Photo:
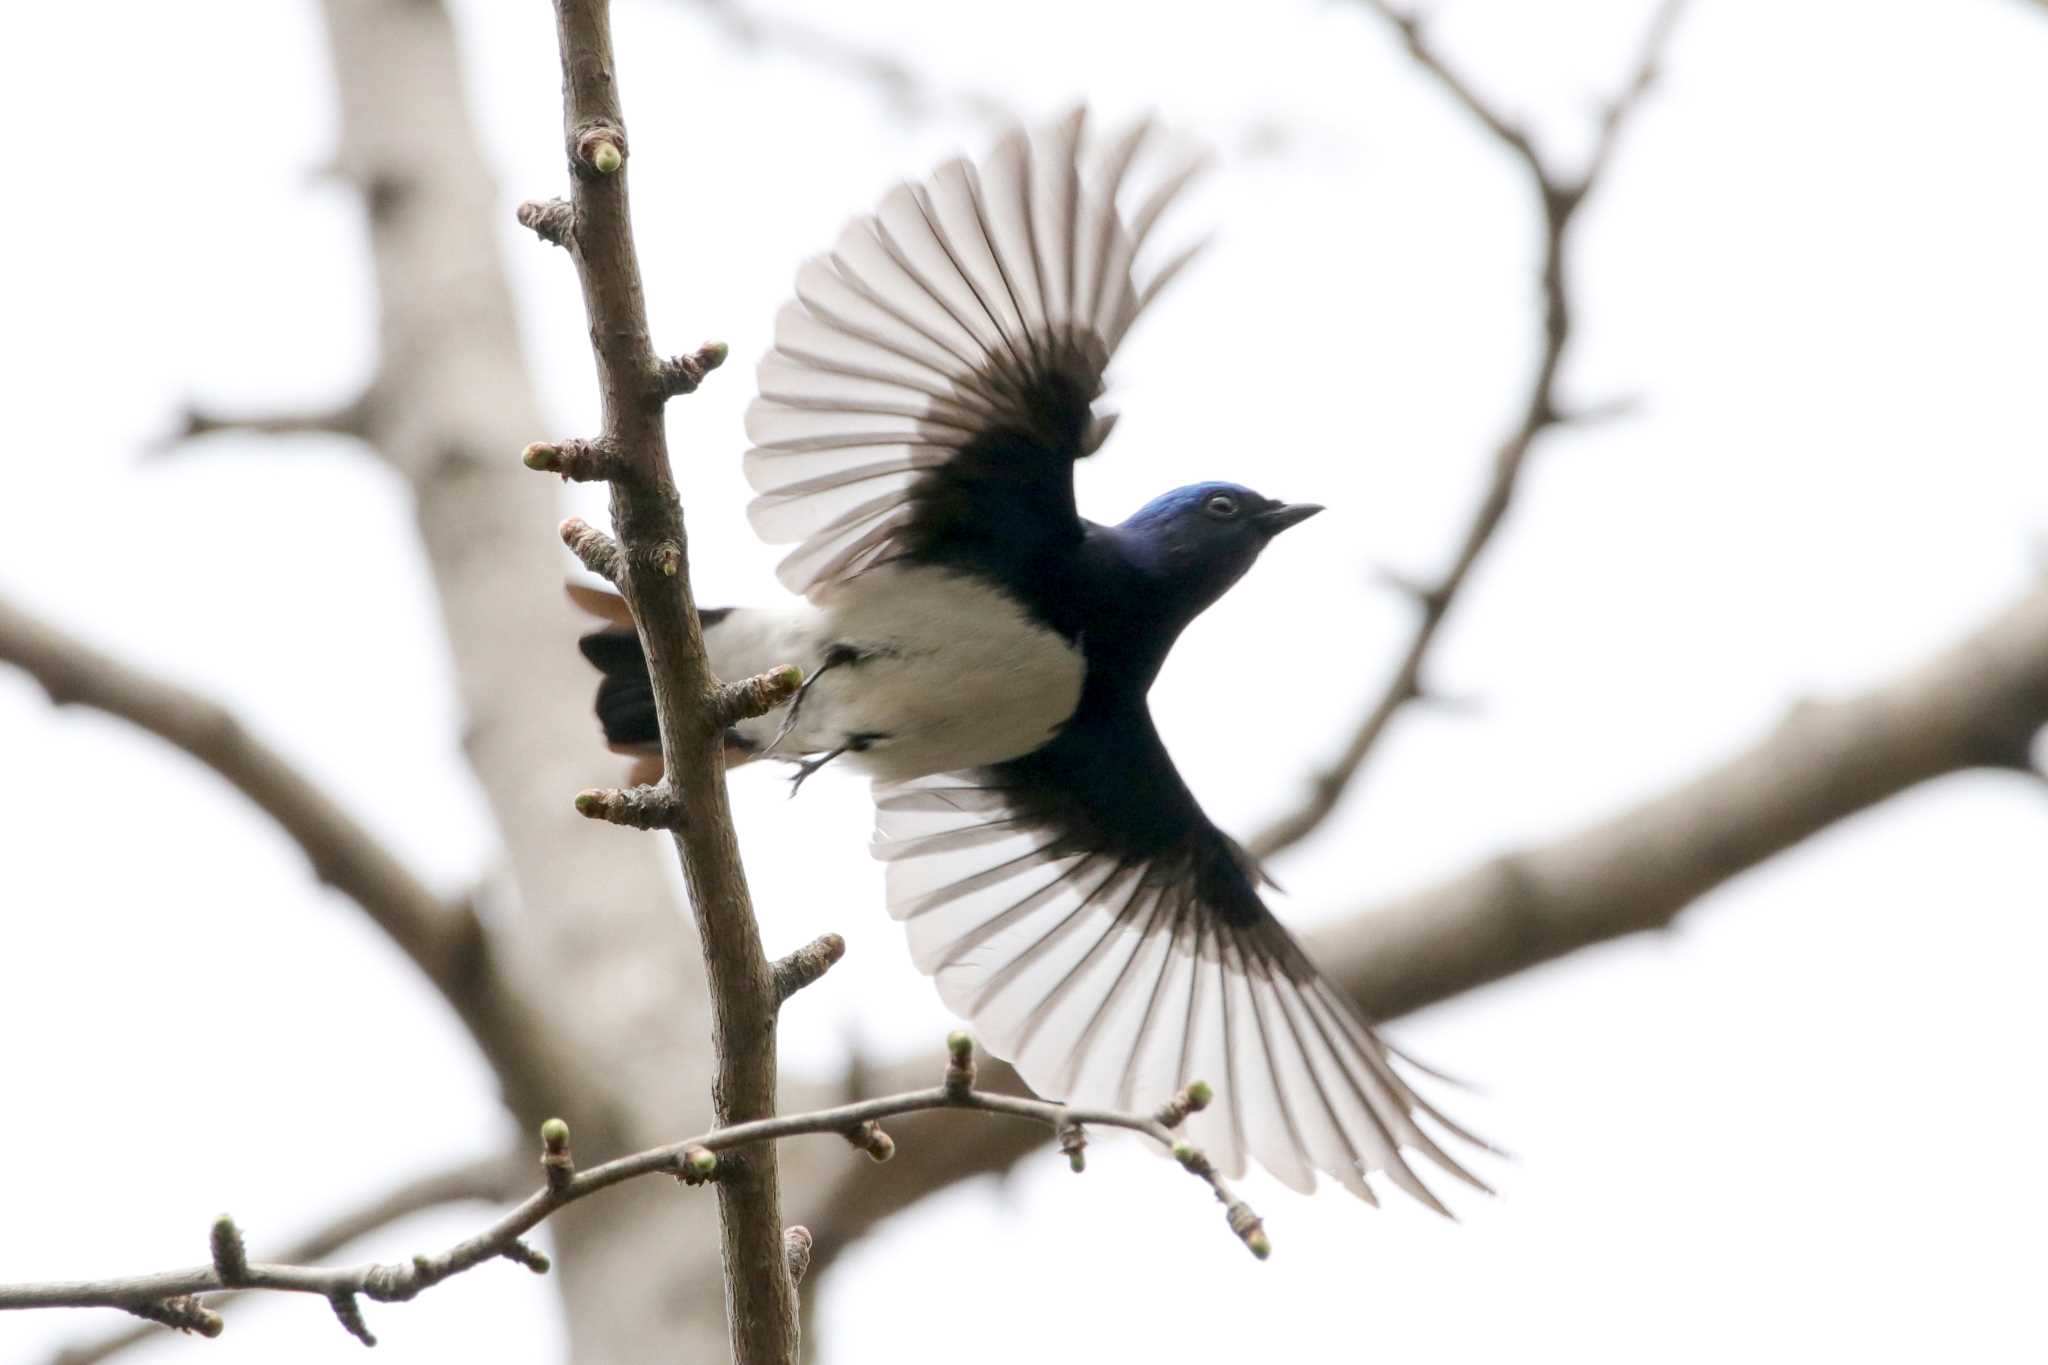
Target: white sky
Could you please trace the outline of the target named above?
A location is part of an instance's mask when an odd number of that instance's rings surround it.
[[[1855,820],[1707,900],[1667,935],[1608,947],[1400,1023],[1401,1042],[1486,1087],[1461,1109],[1518,1154],[1498,1201],[1456,1197],[1464,1224],[1247,1181],[1277,1250],[1258,1267],[1179,1172],[1105,1137],[1078,1181],[1051,1150],[1008,1181],[958,1189],[863,1245],[827,1281],[819,1323],[833,1361],[1090,1359],[2038,1359],[2042,1259],[2043,789],[1972,775]],[[1579,241],[1582,345],[1566,377],[1575,396],[1642,395],[1643,418],[1550,441],[1435,661],[1436,681],[1484,702],[1476,716],[1407,716],[1336,823],[1276,866],[1303,924],[1623,806],[1763,731],[1793,699],[1862,687],[1937,648],[2026,589],[2048,533],[2047,15],[2018,0],[1729,2],[1693,14]],[[356,205],[315,177],[335,124],[313,7],[244,2],[18,7],[0,25],[15,60],[1,100],[18,143],[4,270],[10,467],[0,591],[233,703],[443,886],[463,887],[491,857],[401,486],[342,442],[218,440],[169,464],[139,457],[185,395],[262,408],[345,396],[372,365],[367,269]],[[1218,476],[1329,505],[1189,634],[1154,696],[1170,745],[1211,812],[1239,831],[1279,808],[1386,673],[1407,619],[1369,570],[1439,565],[1532,354],[1534,229],[1512,169],[1350,3],[1045,4],[863,4],[859,33],[952,87],[992,89],[1032,113],[1082,94],[1111,112],[1148,105],[1234,151],[1186,219],[1222,236],[1118,359],[1123,426],[1083,477],[1084,510],[1113,520],[1165,486]],[[135,1272],[201,1260],[208,1219],[234,1209],[259,1251],[395,1177],[477,1149],[500,1130],[490,1077],[388,947],[219,781],[106,719],[52,712],[20,677],[0,671],[0,1280]],[[738,411],[793,266],[888,183],[988,133],[955,117],[905,124],[868,90],[797,60],[738,52],[678,4],[622,0],[618,19],[642,248],[658,334],[673,346],[722,335],[737,363],[676,414],[702,600],[769,600],[773,554],[745,533]],[[786,1021],[792,1065],[834,1067],[848,1042],[932,1049],[948,1022],[882,913],[859,784],[819,780],[789,804],[771,774],[736,778],[739,815],[770,943],[841,930],[852,954]],[[555,435],[587,429],[593,399],[572,274],[511,224],[513,202],[558,189],[557,72],[545,7],[464,3],[472,93],[506,200],[504,239]],[[1479,83],[1570,148],[1629,58],[1646,4],[1464,0],[1443,6],[1445,41]],[[371,1313],[380,1361],[559,1360],[564,1344],[550,1290],[505,1267]],[[167,1340],[133,1360],[360,1360],[317,1303],[239,1304],[219,1342]],[[0,1359],[32,1359],[115,1318],[55,1313],[0,1318]],[[475,1213],[418,1219],[363,1249],[397,1255],[472,1231]],[[829,28],[855,22],[823,3],[786,9]]]

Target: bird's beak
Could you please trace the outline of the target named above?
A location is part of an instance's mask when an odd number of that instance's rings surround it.
[[[1323,505],[1301,503],[1297,504],[1282,504],[1254,515],[1251,521],[1269,536],[1275,535],[1311,517],[1324,510]]]

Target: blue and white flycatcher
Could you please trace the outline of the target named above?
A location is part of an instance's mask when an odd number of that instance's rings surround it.
[[[1101,446],[1112,420],[1093,409],[1117,343],[1185,256],[1148,271],[1150,231],[1198,163],[1146,156],[1155,138],[1143,122],[1087,150],[1080,111],[1035,134],[1012,130],[978,166],[959,159],[891,192],[799,271],[747,416],[751,523],[766,541],[795,544],[778,573],[802,605],[702,612],[711,667],[727,679],[796,663],[807,680],[789,707],[734,728],[730,756],[796,760],[800,778],[833,759],[871,776],[888,906],[944,1000],[1039,1093],[1080,1105],[1156,1104],[1194,1077],[1211,1082],[1218,1102],[1189,1118],[1189,1137],[1232,1175],[1252,1156],[1293,1188],[1309,1190],[1319,1170],[1368,1200],[1374,1170],[1441,1211],[1404,1152],[1479,1186],[1424,1125],[1478,1143],[1419,1096],[1353,1002],[1322,975],[1262,901],[1260,867],[1206,816],[1177,771],[1148,713],[1147,694],[1181,631],[1240,578],[1277,535],[1321,510],[1218,481],[1168,491],[1114,526],[1077,513],[1072,464]],[[655,710],[637,637],[617,627],[585,637],[582,649],[604,674],[596,706],[609,743],[627,753],[657,752]]]

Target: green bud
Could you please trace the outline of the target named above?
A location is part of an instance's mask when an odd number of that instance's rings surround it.
[[[560,1152],[568,1147],[570,1139],[570,1131],[566,1122],[558,1117],[553,1117],[544,1121],[540,1128],[540,1136],[545,1148],[551,1152]],[[582,803],[579,796],[579,809]]]
[[[729,346],[721,341],[706,342],[699,352],[699,357],[706,370],[718,368],[725,362],[729,355]]]
[[[559,454],[558,448],[550,444],[542,442],[535,442],[526,446],[522,453],[522,463],[531,470],[544,471],[551,468],[555,459]]]
[[[1069,1159],[1070,1169],[1077,1174],[1083,1173],[1085,1169],[1085,1153],[1078,1149],[1069,1153]]]
[[[1175,1142],[1170,1152],[1174,1159],[1185,1167],[1193,1165],[1199,1154],[1191,1144],[1184,1142]]]
[[[718,1159],[716,1154],[707,1149],[700,1148],[688,1154],[688,1164],[693,1173],[700,1177],[708,1177],[716,1170]]]
[[[1215,1096],[1210,1085],[1206,1081],[1196,1080],[1190,1082],[1186,1088],[1187,1106],[1191,1112],[1198,1112],[1206,1108]]]
[[[973,1039],[971,1033],[966,1030],[956,1030],[948,1034],[947,1047],[955,1059],[963,1061],[970,1057],[973,1049]]]
[[[597,142],[592,157],[592,164],[599,173],[607,175],[615,173],[621,166],[623,158],[616,144],[607,140]]]
[[[1264,1260],[1269,1257],[1271,1249],[1270,1243],[1264,1231],[1256,1231],[1246,1238],[1247,1245],[1256,1258]]]

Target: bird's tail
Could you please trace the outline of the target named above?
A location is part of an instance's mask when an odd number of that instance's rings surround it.
[[[573,604],[609,623],[605,627],[581,636],[578,643],[581,653],[601,674],[594,708],[608,748],[636,760],[627,778],[630,784],[650,784],[661,779],[660,736],[651,680],[643,648],[622,599],[616,595],[572,584],[568,591]],[[754,756],[755,745],[736,731],[727,731],[726,757],[729,768]],[[699,617],[707,635],[730,614],[730,608],[699,609]]]

